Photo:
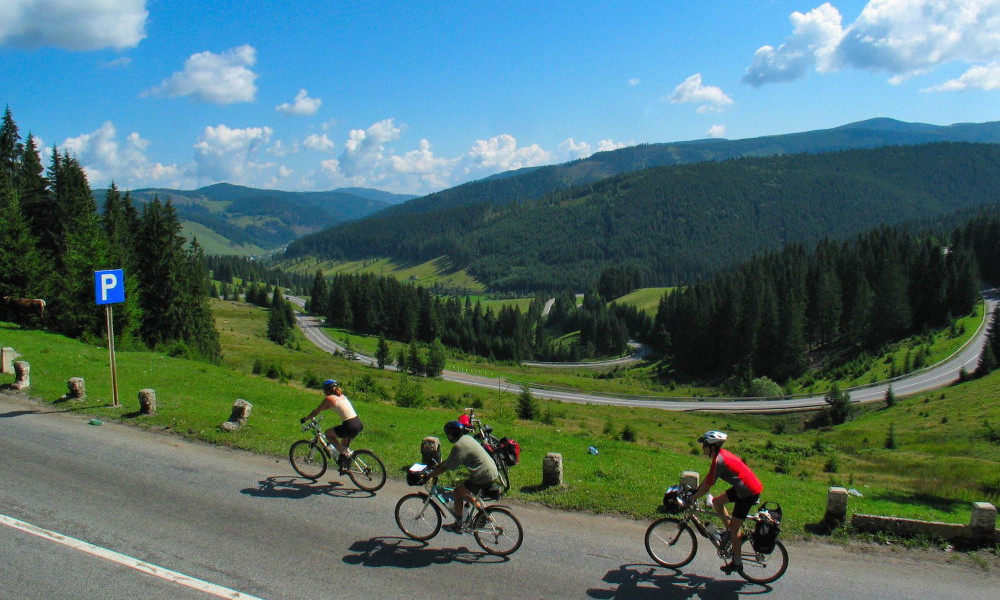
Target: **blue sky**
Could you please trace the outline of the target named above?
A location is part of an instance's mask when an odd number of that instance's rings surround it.
[[[720,137],[735,139],[827,128],[878,116],[940,125],[1000,120],[1000,0],[833,0],[632,1],[382,2],[355,0],[240,1],[220,0],[0,0],[0,102],[10,107],[23,139],[30,131],[45,147],[45,165],[53,145],[79,157],[94,187],[192,189],[220,181],[256,187],[308,191],[360,186],[421,195],[510,169],[563,162],[627,145]]]

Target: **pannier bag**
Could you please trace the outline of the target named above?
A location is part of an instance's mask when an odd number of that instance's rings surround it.
[[[506,463],[511,466],[519,464],[520,456],[520,445],[515,440],[505,437],[500,439],[497,445],[496,451],[503,454]]]
[[[765,554],[769,554],[773,552],[775,548],[777,539],[780,532],[780,524],[782,516],[782,510],[779,503],[774,502],[767,502],[762,505],[757,514],[757,522],[754,530],[751,536],[752,545],[759,552]]]
[[[683,486],[677,485],[667,489],[663,497],[661,512],[665,512],[669,514],[678,514],[682,512],[687,508],[691,491]]]
[[[407,471],[406,480],[407,478],[407,484],[411,486],[423,485],[423,475],[428,466],[420,463],[414,463]]]

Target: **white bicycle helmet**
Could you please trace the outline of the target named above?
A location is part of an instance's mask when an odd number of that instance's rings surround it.
[[[726,433],[715,430],[711,430],[702,435],[698,438],[698,442],[704,445],[722,446],[729,436]]]

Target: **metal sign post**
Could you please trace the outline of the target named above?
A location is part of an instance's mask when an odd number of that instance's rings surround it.
[[[114,270],[98,271],[94,273],[96,305],[105,305],[107,337],[109,352],[109,364],[111,372],[113,403],[114,408],[119,406],[119,400],[117,380],[117,367],[116,362],[112,304],[121,303],[125,301],[125,291],[123,270]]]

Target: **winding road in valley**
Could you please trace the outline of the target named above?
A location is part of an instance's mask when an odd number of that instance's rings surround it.
[[[813,409],[826,406],[824,395],[771,398],[666,398],[598,394],[531,386],[529,391],[537,397],[574,403],[628,407],[640,407],[679,411],[745,412],[782,412]],[[890,385],[897,396],[904,397],[945,387],[955,382],[963,370],[970,373],[976,369],[986,335],[989,317],[1000,300],[1000,292],[992,288],[983,294],[986,305],[985,316],[976,333],[962,348],[940,363],[894,379],[865,386],[846,389],[854,403],[867,403],[883,399]],[[457,371],[446,370],[441,374],[442,379],[473,386],[500,390],[520,394],[521,384],[504,379],[495,379]],[[344,348],[326,335],[321,328],[322,323],[319,317],[297,313],[298,326],[309,340],[320,348],[329,352],[345,352]],[[355,353],[355,360],[375,366],[375,359]],[[286,298],[302,309],[306,302],[301,298],[289,296]],[[625,361],[634,360],[634,356],[617,360]]]

